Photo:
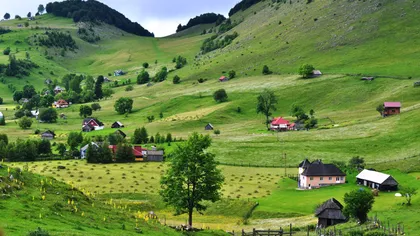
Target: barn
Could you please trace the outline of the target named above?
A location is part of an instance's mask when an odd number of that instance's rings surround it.
[[[401,107],[401,103],[399,102],[384,102],[384,108],[383,115],[384,117],[387,116],[393,115],[400,114]]]
[[[357,182],[358,184],[366,186],[371,188],[376,189],[383,191],[394,191],[398,190],[398,182],[390,175],[375,171],[365,169],[360,173],[356,176]]]

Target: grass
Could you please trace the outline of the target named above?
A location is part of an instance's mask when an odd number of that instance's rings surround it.
[[[2,213],[0,216],[0,230],[2,227],[6,234],[15,235],[27,235],[30,231],[34,231],[39,227],[47,231],[52,235],[107,235],[111,234],[116,235],[134,235],[138,234],[135,229],[136,225],[135,213],[129,209],[122,208],[119,204],[115,209],[111,205],[106,205],[96,199],[93,195],[86,192],[82,193],[81,191],[50,177],[41,176],[24,171],[21,175],[16,174],[12,168],[11,172],[15,179],[12,181],[8,180],[8,166],[3,166],[0,170],[0,176],[2,180],[0,184],[3,193],[0,205]],[[142,216],[138,220],[137,227],[141,229],[145,234],[152,235],[173,235],[177,233],[152,221],[146,222]],[[126,226],[125,230],[121,229],[123,224]],[[11,188],[7,187],[9,185],[13,186]]]
[[[202,41],[211,35],[200,35],[201,31],[212,26],[202,26],[165,38],[146,38],[134,36],[107,25],[96,26],[95,31],[103,39],[96,44],[85,43],[76,35],[77,26],[69,19],[43,15],[27,29],[19,29],[15,26],[25,20],[0,21],[0,27],[9,27],[14,31],[0,36],[0,49],[11,47],[17,58],[23,59],[27,50],[32,60],[41,66],[26,78],[3,78],[4,83],[0,83],[0,96],[6,101],[0,108],[6,117],[7,125],[0,130],[8,135],[10,140],[21,138],[40,138],[33,133],[37,129],[52,129],[58,134],[55,142],[65,142],[69,132],[80,130],[82,118],[78,114],[78,104],[59,111],[68,117],[53,124],[34,123],[31,129],[21,131],[13,117],[16,104],[12,102],[12,91],[6,87],[11,83],[19,89],[26,84],[33,84],[39,92],[44,86],[44,79],[59,79],[66,73],[90,74],[94,76],[105,75],[119,69],[126,71],[126,75],[109,79],[121,81],[129,79],[134,82],[143,62],[151,64],[148,72],[154,75],[163,65],[173,70],[172,58],[179,55],[187,58],[188,66],[170,73],[167,81],[150,86],[134,85],[134,90],[127,92],[124,87],[114,88],[115,93],[112,98],[100,101],[103,110],[94,113],[106,126],[106,130],[84,134],[89,137],[115,132],[108,127],[117,119],[125,124],[124,132],[130,137],[136,128],[145,126],[150,135],[171,133],[174,137],[186,139],[192,132],[209,133],[214,139],[210,150],[221,163],[232,164],[278,166],[296,166],[303,158],[346,161],[355,156],[363,156],[370,167],[390,171],[404,184],[417,185],[420,135],[416,132],[420,121],[420,88],[413,88],[413,84],[420,76],[416,62],[418,53],[419,3],[386,1],[379,5],[372,1],[333,2],[317,1],[307,4],[303,1],[284,4],[264,1],[231,17],[238,25],[227,34],[237,31],[240,36],[228,47],[203,55],[198,54]],[[223,202],[212,205],[204,216],[196,215],[198,221],[214,228],[240,229],[242,216],[254,200],[261,203],[254,213],[249,227],[274,227],[295,220],[301,225],[313,223],[312,211],[316,205],[332,196],[342,199],[344,193],[356,187],[353,183],[309,192],[295,190],[295,182],[282,178],[283,169],[221,166],[226,178]],[[184,223],[185,216],[172,216],[172,211],[164,206],[157,196],[160,174],[168,167],[164,164],[88,165],[79,161],[61,161],[69,170],[55,171],[56,162],[31,163],[30,168],[33,172],[73,183],[78,188],[102,195],[102,199],[114,197],[125,203],[142,204],[158,211],[174,224]],[[273,116],[282,116],[291,120],[289,109],[294,102],[300,104],[307,110],[314,109],[320,128],[305,132],[270,133],[265,130],[263,116],[255,113],[256,97],[265,88],[272,89],[278,97],[279,102]],[[49,27],[70,32],[80,48],[76,53],[67,53],[66,57],[59,56],[59,50],[48,50],[54,59],[49,61],[44,57],[45,48],[30,47],[26,39],[36,33],[44,33],[36,27]],[[408,209],[390,193],[383,193],[377,200],[373,211],[392,221],[405,221],[410,233],[415,233],[415,206]],[[401,101],[403,106],[402,115],[382,119],[374,109],[384,101]],[[304,80],[295,75],[297,68],[304,63],[312,63],[325,74],[320,78]],[[119,97],[131,97],[134,101],[134,111],[127,116],[117,115],[112,106]],[[229,95],[228,103],[217,104],[212,97],[213,92],[223,87]],[[237,77],[226,83],[219,83],[216,78],[232,69],[237,72]],[[203,130],[206,123],[211,123],[222,133],[218,136]],[[275,74],[268,76],[261,76],[262,65],[267,65]],[[146,117],[150,115],[157,117],[161,111],[165,117],[148,124]],[[361,75],[373,75],[377,78],[371,82],[360,81]],[[175,75],[181,76],[181,84],[175,85],[170,82]],[[177,143],[162,145],[168,154]],[[7,63],[8,57],[0,54],[0,63]],[[196,81],[201,78],[208,80],[201,84]],[[408,175],[392,170],[397,168]],[[283,153],[287,153],[287,159],[283,159]]]

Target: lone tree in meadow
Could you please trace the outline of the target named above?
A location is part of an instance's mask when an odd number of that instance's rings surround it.
[[[115,111],[119,113],[120,114],[124,114],[129,113],[132,111],[133,103],[133,99],[126,97],[121,97],[116,101],[114,105]]]
[[[227,101],[228,96],[225,90],[224,89],[220,89],[215,92],[214,91],[213,97],[215,101],[220,103],[223,102]]]
[[[92,112],[93,110],[90,106],[86,105],[81,105],[79,109],[79,114],[80,116],[85,118],[92,115]]]
[[[236,72],[234,70],[230,70],[228,73],[229,79],[232,79],[236,77]]]
[[[301,66],[298,71],[299,75],[300,75],[304,78],[308,78],[313,74],[313,70],[315,69],[313,65],[307,64],[305,64]]]
[[[413,187],[404,186],[400,186],[400,191],[403,197],[404,196],[406,199],[407,203],[406,205],[410,206],[411,204],[411,200],[412,196],[413,196],[417,194],[417,189]]]
[[[265,66],[264,64],[262,72],[263,75],[267,75],[272,74],[272,70],[271,72],[269,68],[266,64]]]
[[[150,76],[148,72],[144,70],[142,70],[139,74],[137,78],[137,84],[145,84],[149,82],[150,80]]]
[[[174,207],[177,214],[188,213],[188,226],[192,229],[193,221],[193,212],[195,208],[199,212],[206,210],[206,206],[202,201],[209,201],[214,202],[219,200],[221,196],[220,190],[221,190],[224,178],[221,172],[217,167],[214,154],[205,151],[211,144],[211,138],[207,135],[205,136],[193,133],[186,142],[186,143],[177,147],[172,154],[171,163],[170,167],[161,180],[162,189],[160,193],[166,203]]]
[[[41,4],[38,6],[38,13],[42,15],[45,10],[44,6]]]
[[[5,13],[4,18],[6,20],[10,19],[10,14],[9,13]]]
[[[272,111],[276,111],[277,98],[274,93],[273,91],[266,89],[258,96],[257,101],[257,109],[256,107],[257,114],[261,113],[265,115],[266,119],[265,124],[266,122],[267,129],[269,129],[270,119],[271,114],[272,116]]]
[[[33,122],[32,119],[25,116],[21,118],[18,123],[19,125],[22,129],[26,129],[30,128]]]
[[[149,63],[145,62],[142,64],[143,68],[147,69],[149,67]]]
[[[374,201],[374,197],[372,193],[363,189],[356,189],[358,190],[354,190],[349,193],[345,193],[344,197],[344,201],[346,205],[344,209],[344,214],[349,217],[352,217],[357,219],[362,223],[363,223],[367,221],[367,215],[368,213],[372,208]]]

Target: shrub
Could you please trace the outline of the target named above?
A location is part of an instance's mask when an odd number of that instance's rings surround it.
[[[228,96],[225,90],[224,89],[220,89],[216,91],[213,95],[214,100],[217,102],[225,102],[227,100]]]
[[[51,235],[47,232],[48,231],[42,230],[39,226],[38,229],[34,231],[30,232],[29,232],[28,236],[47,236]]]
[[[149,67],[149,63],[146,62],[142,64],[143,68],[147,69]]]
[[[19,125],[22,129],[26,129],[30,128],[33,122],[32,119],[25,116],[21,118],[18,123]]]
[[[125,90],[126,91],[132,91],[134,89],[132,85],[130,85],[126,87]]]
[[[364,235],[365,236],[387,236],[388,234],[384,232],[380,231],[367,231],[369,232],[365,232]]]
[[[179,84],[180,82],[180,77],[177,75],[175,75],[173,79],[173,84]]]
[[[4,98],[0,97],[0,105],[3,104],[3,99]]]
[[[4,49],[3,54],[5,55],[9,55],[11,51],[10,47],[6,47],[8,48]]]
[[[235,78],[236,74],[237,73],[233,70],[230,70],[228,74],[229,75],[229,79],[231,79]]]
[[[264,65],[262,72],[263,75],[267,75],[272,74],[272,71],[270,71],[268,66],[266,65]]]

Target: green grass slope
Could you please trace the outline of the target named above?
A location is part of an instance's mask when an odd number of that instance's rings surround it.
[[[175,235],[178,233],[151,221],[146,222],[143,215],[131,210],[120,204],[111,203],[105,204],[102,201],[96,200],[94,196],[86,190],[84,193],[72,186],[63,183],[58,181],[54,178],[41,176],[24,171],[20,175],[17,170],[3,165],[0,169],[0,190],[1,194],[0,205],[1,212],[0,217],[0,229],[3,229],[7,235],[27,235],[29,232],[34,231],[39,227],[44,230],[48,231],[51,235],[137,235],[138,231],[136,227],[148,235]],[[8,170],[14,176],[10,180]]]

